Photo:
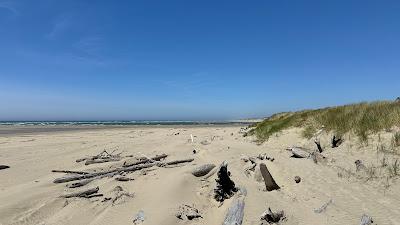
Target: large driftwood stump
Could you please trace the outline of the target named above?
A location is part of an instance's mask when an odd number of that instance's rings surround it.
[[[332,139],[332,148],[335,148],[339,146],[343,141],[341,138],[338,138],[334,135]]]
[[[264,163],[261,163],[260,166],[260,170],[265,183],[266,189],[267,191],[271,191],[280,189],[280,187],[278,186]]]
[[[370,225],[374,223],[371,217],[365,214],[361,217],[361,221],[360,225]]]
[[[11,168],[9,166],[5,165],[0,165],[0,170]]]
[[[215,189],[214,190],[215,195],[214,196],[215,200],[222,202],[226,199],[227,199],[233,196],[236,191],[239,190],[235,187],[235,183],[230,179],[230,173],[227,168],[228,164],[225,160],[220,167],[219,171],[218,172],[218,179],[216,179],[217,185]]]
[[[201,177],[207,175],[212,169],[216,167],[214,164],[205,164],[195,168],[191,173],[195,176],[197,177]]]
[[[243,220],[244,212],[244,208],[245,204],[244,199],[242,196],[241,198],[235,199],[235,200],[232,204],[227,213],[225,219],[223,223],[223,225],[241,225]]]
[[[99,191],[99,187],[94,188],[90,189],[87,190],[74,193],[68,194],[61,196],[62,197],[67,198],[78,197],[82,197],[86,198],[90,197],[94,194],[95,194]]]

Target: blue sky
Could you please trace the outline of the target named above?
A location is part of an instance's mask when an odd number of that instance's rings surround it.
[[[190,120],[229,119],[266,116],[275,112],[311,108],[382,99],[393,99],[400,95],[400,1],[345,0],[325,1],[199,1],[190,0],[176,1],[129,0],[113,1],[66,0],[10,1],[0,0],[0,120],[60,120],[179,119]]]

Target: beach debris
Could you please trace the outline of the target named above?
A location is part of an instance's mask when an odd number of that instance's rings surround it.
[[[220,202],[223,202],[224,200],[229,198],[233,196],[236,191],[239,190],[235,187],[235,183],[230,179],[230,173],[227,168],[228,164],[225,160],[221,165],[218,172],[218,178],[216,179],[217,185],[215,189],[214,190],[214,199]]]
[[[74,193],[63,195],[61,197],[65,198],[80,197],[85,198],[98,197],[103,195],[101,194],[97,194],[99,190],[99,187],[95,187],[97,188],[93,188],[86,190]]]
[[[89,174],[89,172],[78,171],[62,170],[52,170],[51,172],[59,173],[63,173],[78,174]]]
[[[198,209],[196,209],[194,205],[192,206],[184,204],[184,205],[179,206],[178,213],[177,211],[176,217],[181,220],[192,220],[198,218],[202,218],[202,217]]]
[[[139,224],[143,223],[145,219],[145,215],[143,210],[138,210],[140,211],[136,214],[134,220],[133,218],[133,223],[135,224]]]
[[[320,154],[321,153],[323,152],[323,148],[321,146],[320,141],[315,140],[314,142],[317,146],[317,148]]]
[[[244,199],[242,196],[241,198],[235,199],[229,209],[225,217],[225,219],[223,223],[223,225],[241,225],[243,220],[244,212],[244,208],[245,204]]]
[[[177,133],[173,134],[176,136],[180,134],[178,131]]]
[[[201,177],[207,175],[210,171],[216,167],[215,164],[206,164],[199,166],[192,170],[194,171],[190,172],[195,176],[197,177]]]
[[[143,164],[151,162],[160,161],[164,159],[169,156],[166,154],[160,154],[162,155],[157,155],[151,158],[147,157],[144,156],[144,157],[137,158],[134,162],[129,162],[125,161],[123,165],[123,167],[128,167],[136,165]]]
[[[370,225],[374,223],[372,218],[369,216],[365,214],[363,214],[361,218],[361,222],[360,225]]]
[[[194,153],[192,154],[196,154],[197,152],[195,148],[192,152]]]
[[[268,160],[272,162],[274,161],[274,158],[268,157],[266,153],[262,153],[258,155],[257,158],[257,159],[264,160]]]
[[[81,187],[88,184],[94,180],[99,179],[106,177],[112,177],[117,174],[116,172],[114,173],[106,174],[99,176],[94,177],[89,179],[85,179],[74,183],[68,184],[67,185],[68,188],[74,188]]]
[[[5,165],[0,165],[0,170],[11,168],[9,166]]]
[[[338,138],[334,135],[332,139],[332,148],[335,148],[341,145],[343,141],[341,138]]]
[[[295,176],[294,179],[296,183],[300,183],[301,182],[301,178],[299,176]]]
[[[133,178],[129,178],[124,176],[119,176],[114,179],[117,181],[119,181],[124,182],[134,180]]]
[[[356,160],[355,162],[356,168],[356,172],[365,171],[368,169],[366,167],[361,160]]]
[[[314,209],[315,214],[316,213],[320,213],[325,212],[328,206],[333,203],[333,201],[331,198],[329,201],[324,204],[319,208],[318,209]]]
[[[261,216],[260,220],[262,221],[261,225],[268,224],[278,223],[281,221],[285,220],[286,218],[285,214],[283,210],[276,212],[272,212],[271,208],[268,208]]]
[[[190,135],[191,139],[191,143],[194,143],[194,138],[192,134]]]
[[[261,163],[260,165],[260,169],[262,176],[263,177],[266,188],[267,191],[271,191],[280,189],[280,187],[278,186],[264,163]]]
[[[109,198],[105,198],[103,201],[111,200],[112,204],[113,205],[117,205],[125,202],[126,200],[126,198],[133,198],[134,196],[134,194],[132,193],[130,193],[124,190],[123,189],[121,186],[117,186],[112,190],[114,197]]]
[[[176,161],[164,162],[149,162],[144,164],[140,164],[127,167],[120,167],[108,170],[108,171],[95,172],[87,174],[79,174],[61,177],[62,178],[58,178],[53,181],[55,183],[64,183],[77,180],[84,180],[86,179],[97,178],[97,177],[101,178],[109,176],[113,176],[119,173],[123,173],[132,172],[155,166],[164,167],[166,167],[172,165],[180,164],[188,162],[192,162],[194,160],[192,157],[191,159],[175,160]]]
[[[209,173],[202,178],[202,181],[205,181],[206,180],[215,174],[219,169],[219,167],[214,167]]]
[[[308,158],[310,156],[310,152],[303,148],[299,147],[293,147],[288,149],[290,151],[291,151],[293,159],[294,158]]]
[[[116,151],[115,150],[111,153],[109,153],[105,150],[104,150],[98,154],[97,155],[83,158],[77,159],[76,162],[79,162],[86,161],[85,164],[86,165],[94,164],[99,163],[109,162],[116,161],[120,161],[123,157],[121,156],[122,152],[117,154],[112,154]]]

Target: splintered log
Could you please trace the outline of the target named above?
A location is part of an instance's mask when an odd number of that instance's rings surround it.
[[[313,142],[317,145],[317,148],[320,154],[321,152],[322,154],[323,150],[321,146],[319,141],[317,141]]]
[[[266,189],[267,191],[271,191],[280,189],[280,187],[278,186],[264,163],[261,163],[260,166],[260,170],[265,183]]]
[[[99,191],[99,187],[94,188],[90,189],[87,190],[74,193],[68,194],[62,196],[60,197],[67,198],[78,197],[82,197],[86,198],[91,196],[91,195],[95,194]]]
[[[276,223],[280,222],[280,221],[285,219],[285,215],[284,211],[280,211],[276,212],[277,213],[272,212],[271,208],[269,208],[261,215],[261,219],[263,222],[263,220],[268,222],[268,224]]]
[[[126,163],[122,166],[125,167],[127,167],[136,165],[143,164],[155,161],[161,161],[161,160],[166,158],[169,155],[165,154],[161,154],[151,158],[148,158],[144,157],[135,162],[131,163]]]
[[[11,168],[9,166],[5,165],[0,165],[0,170]]]
[[[365,214],[361,217],[361,221],[360,225],[370,225],[374,223],[371,217]]]
[[[89,172],[78,171],[62,170],[52,170],[51,172],[59,173],[63,173],[78,174],[89,174]]]
[[[294,147],[290,149],[293,155],[292,157],[297,158],[308,158],[310,155],[310,153],[299,147]]]
[[[244,212],[244,208],[245,204],[244,199],[242,196],[241,198],[235,199],[235,200],[232,204],[227,213],[225,219],[223,223],[223,225],[241,225],[243,220]]]
[[[216,167],[214,164],[205,164],[195,168],[192,172],[193,175],[197,177],[201,177],[207,175],[210,171]]]

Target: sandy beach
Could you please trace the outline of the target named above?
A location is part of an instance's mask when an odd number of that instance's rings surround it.
[[[11,168],[0,171],[0,225],[15,224],[92,224],[131,224],[139,211],[144,211],[144,224],[152,225],[193,224],[222,224],[228,209],[236,197],[225,200],[222,205],[213,199],[216,182],[216,174],[206,179],[192,175],[191,171],[199,165],[212,163],[218,166],[224,161],[228,161],[228,169],[236,186],[246,188],[245,206],[243,224],[260,224],[260,215],[269,207],[274,211],[284,210],[287,219],[281,224],[359,224],[361,216],[365,213],[372,217],[377,224],[399,224],[400,218],[399,204],[400,200],[400,186],[396,180],[390,180],[387,186],[379,179],[366,180],[351,174],[355,171],[354,161],[360,159],[367,163],[378,163],[378,157],[373,145],[361,147],[349,142],[330,150],[328,136],[321,138],[321,143],[326,149],[326,162],[315,164],[312,160],[292,158],[286,148],[292,146],[314,147],[313,141],[302,138],[298,129],[290,129],[258,146],[251,137],[243,137],[240,126],[204,126],[146,127],[119,127],[121,128],[69,130],[23,134],[15,133],[0,137],[0,164],[7,164]],[[51,170],[100,171],[119,166],[133,158],[124,158],[119,161],[88,165],[82,162],[76,163],[77,159],[98,154],[104,150],[118,152],[123,156],[150,157],[164,153],[168,155],[167,160],[194,158],[192,162],[181,164],[174,167],[154,167],[125,174],[132,181],[116,181],[113,176],[94,180],[85,186],[73,189],[66,187],[66,183],[52,183],[55,179],[66,175],[62,173],[53,173]],[[265,163],[281,190],[267,192],[264,183],[253,171],[245,172],[249,162],[244,162],[242,158],[258,156],[262,152],[274,161],[257,159],[257,163]],[[202,217],[191,220],[179,220],[176,215],[182,205],[188,205],[197,209]],[[97,187],[103,196],[90,198],[64,198],[59,196],[78,191]],[[117,186],[130,195],[118,199],[114,202],[106,200],[115,196]],[[319,213],[315,212],[326,203],[330,203]],[[295,176],[301,176],[301,183],[294,182]],[[192,144],[191,135],[195,138]]]

